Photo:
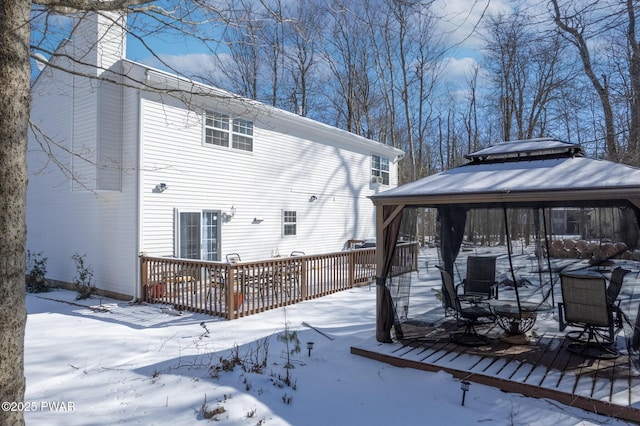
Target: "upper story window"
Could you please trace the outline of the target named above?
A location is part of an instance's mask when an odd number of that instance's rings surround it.
[[[371,172],[371,183],[379,183],[385,185],[389,185],[389,158],[377,155],[372,155]]]
[[[204,127],[205,125],[204,143],[226,147],[230,146],[235,149],[247,151],[253,151],[253,122],[248,120],[237,118],[231,118],[229,115],[207,110],[205,113],[205,118]]]
[[[253,123],[250,121],[242,119],[234,119],[233,122],[232,147],[238,149],[248,151],[253,151]]]
[[[227,115],[209,111],[205,111],[205,143],[227,147],[229,146],[229,116]]]

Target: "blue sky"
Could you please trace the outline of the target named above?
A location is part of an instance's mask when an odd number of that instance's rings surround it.
[[[449,45],[455,47],[444,60],[446,64],[444,75],[448,80],[459,82],[467,80],[480,57],[479,52],[482,42],[474,31],[480,28],[478,23],[482,15],[512,12],[514,2],[507,0],[436,0],[431,9],[440,17],[438,24],[439,30],[446,38]],[[155,32],[142,38],[152,51],[175,69],[189,75],[200,74],[204,71],[216,72],[216,65],[211,52],[193,37],[190,38],[177,33]],[[152,66],[163,68],[160,63],[142,44],[136,37],[129,35],[127,42],[127,58]],[[139,29],[152,31],[152,27],[139,20],[133,21],[131,17],[128,24]],[[62,27],[70,28],[70,18],[54,17],[55,22]],[[173,4],[170,0],[163,0],[153,4],[170,9]]]
[[[478,27],[478,21],[485,14],[507,13],[513,9],[513,2],[506,0],[436,0],[431,10],[441,17],[438,24],[440,32],[444,34],[451,46],[456,46],[445,60],[447,65],[446,70],[443,74],[452,81],[465,81],[479,58],[479,50],[482,42],[474,32]],[[151,37],[145,37],[145,42],[149,44],[155,53],[177,70],[182,70],[185,74],[200,73],[205,69],[215,73],[215,64],[211,57],[211,53],[194,39],[188,39],[169,34],[164,34]],[[132,60],[142,62],[151,66],[161,67],[159,61],[155,58],[134,37],[129,36],[127,43],[127,57]]]

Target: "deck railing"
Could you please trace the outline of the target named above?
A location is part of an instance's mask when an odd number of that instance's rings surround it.
[[[159,257],[141,256],[142,299],[147,302],[171,304],[178,309],[204,313],[232,319],[322,296],[373,282],[375,278],[376,266],[375,262],[376,248],[369,248],[318,255],[308,255],[269,259],[262,261],[230,263]],[[417,270],[417,243],[400,243],[397,249],[397,261],[393,269],[394,274]]]

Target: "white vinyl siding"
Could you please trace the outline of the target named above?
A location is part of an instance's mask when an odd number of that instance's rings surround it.
[[[96,187],[100,190],[121,190],[122,176],[122,141],[123,137],[122,130],[123,123],[122,112],[122,86],[107,82],[101,82],[98,92],[99,100],[97,144],[97,182]]]
[[[377,191],[369,185],[371,174],[371,146],[350,146],[337,136],[312,126],[298,128],[267,116],[250,115],[252,136],[261,143],[254,145],[251,157],[239,156],[234,149],[209,149],[203,146],[203,117],[171,98],[123,89],[122,191],[72,192],[67,178],[55,167],[30,175],[29,205],[46,207],[28,209],[29,235],[28,249],[35,252],[42,251],[48,258],[51,278],[72,281],[75,272],[69,259],[75,253],[87,254],[87,260],[94,267],[96,282],[100,288],[133,296],[139,274],[138,256],[141,252],[153,256],[173,256],[178,255],[176,210],[202,213],[204,206],[213,211],[235,215],[218,223],[219,258],[223,261],[228,253],[239,253],[245,261],[266,259],[275,251],[285,256],[294,251],[315,254],[341,250],[347,239],[375,236],[374,208],[368,197]],[[41,124],[40,118],[48,120],[47,133],[60,135],[60,140],[72,142],[71,134],[87,131],[81,127],[71,130],[71,95],[62,89],[74,87],[70,84],[52,85],[46,91],[39,86],[35,87],[32,118]],[[296,237],[283,237],[283,210],[296,211]],[[29,150],[31,170],[41,170],[47,163],[46,155]],[[214,239],[207,239],[207,232],[201,216],[201,252],[213,253]],[[95,113],[92,120],[81,122],[89,128],[98,126]],[[165,192],[154,192],[155,186],[165,182],[168,188]],[[396,168],[390,170],[391,185],[397,181]],[[229,111],[229,116],[236,116],[238,111]],[[61,149],[59,158],[66,158]],[[246,106],[239,112],[247,114]]]
[[[184,211],[200,211],[204,206],[228,215],[235,206],[235,215],[220,222],[220,257],[222,261],[228,253],[239,253],[243,261],[266,259],[276,252],[286,256],[295,249],[310,254],[340,251],[348,239],[375,237],[375,208],[368,197],[379,189],[371,186],[371,147],[367,145],[360,147],[347,146],[338,138],[312,126],[297,128],[266,115],[249,115],[246,105],[238,110],[252,121],[252,132],[255,143],[250,157],[238,155],[235,149],[211,149],[203,144],[203,117],[193,114],[193,107],[187,108],[163,98],[145,95],[142,106],[144,119],[142,126],[143,164],[142,203],[143,221],[141,250],[157,256],[178,255],[174,240],[174,208]],[[284,210],[296,212],[296,236],[284,235],[283,214]],[[398,181],[395,168],[390,166],[390,186]],[[154,192],[154,187],[163,181],[169,188],[161,193]],[[233,117],[239,113],[212,106],[211,108]],[[353,137],[345,132],[344,139]],[[313,194],[317,200],[309,201]]]
[[[72,283],[76,272],[71,257],[76,253],[86,256],[86,261],[94,270],[94,282],[99,288],[123,295],[136,295],[139,272],[138,221],[137,201],[136,162],[138,119],[137,91],[120,88],[114,94],[112,84],[104,94],[103,87],[91,89],[78,81],[77,77],[61,71],[49,69],[36,82],[32,90],[31,120],[39,126],[44,134],[53,138],[56,144],[50,144],[51,152],[64,167],[77,173],[72,179],[52,161],[30,134],[28,151],[29,177],[27,218],[29,229],[26,245],[30,251],[43,253],[48,259],[48,278]],[[96,168],[96,160],[120,159],[119,165],[109,171]],[[72,161],[68,151],[77,147],[91,162],[76,158]],[[118,100],[116,104],[106,105],[114,96]],[[75,93],[77,97],[75,107],[71,104]],[[105,137],[104,131],[112,133]],[[106,120],[99,122],[103,115]],[[80,181],[74,179],[81,175]],[[92,152],[94,157],[86,154]]]

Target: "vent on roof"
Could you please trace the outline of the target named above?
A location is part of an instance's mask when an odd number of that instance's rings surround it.
[[[536,138],[538,139],[520,140],[503,142],[464,156],[473,163],[503,162],[551,158],[562,158],[585,155],[580,145],[557,140],[552,138]]]

